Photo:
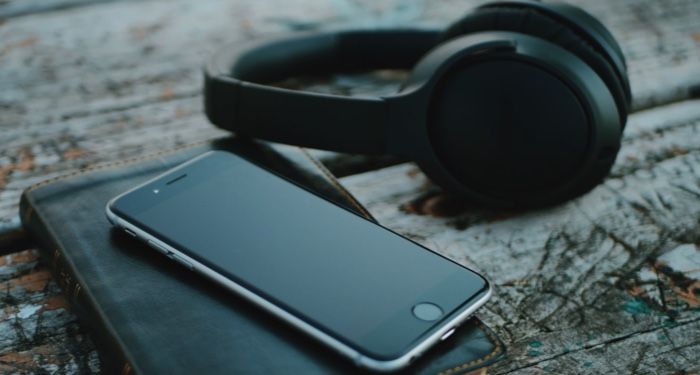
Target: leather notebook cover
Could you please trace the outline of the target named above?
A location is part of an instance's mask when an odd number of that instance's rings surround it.
[[[39,184],[26,190],[21,201],[21,218],[26,231],[39,246],[46,262],[50,265],[76,313],[87,326],[101,354],[104,373],[173,374],[240,374],[244,373],[291,374],[359,373],[351,362],[239,297],[179,265],[111,226],[105,217],[104,208],[109,199],[162,172],[208,150],[222,149],[234,152],[274,170],[328,198],[370,219],[369,215],[338,183],[331,174],[302,149],[275,146],[227,138],[149,157],[99,167]],[[505,352],[502,344],[491,331],[475,318],[462,325],[451,338],[432,349],[405,371],[409,373],[432,374],[464,373],[494,362]]]

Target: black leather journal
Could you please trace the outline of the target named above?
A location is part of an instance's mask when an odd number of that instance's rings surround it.
[[[81,321],[88,327],[101,355],[104,372],[123,374],[242,374],[246,373],[293,374],[359,373],[351,362],[244,300],[178,265],[111,226],[105,217],[104,208],[109,199],[146,180],[207,150],[222,149],[234,152],[274,170],[371,220],[369,213],[345,190],[323,166],[302,149],[265,144],[231,138],[226,138],[143,158],[106,165],[42,183],[25,190],[21,203],[21,216],[26,232],[38,243],[45,261],[50,265]],[[504,347],[495,334],[474,317],[449,339],[441,343],[404,371],[421,374],[445,374],[464,373],[491,364],[503,355]]]

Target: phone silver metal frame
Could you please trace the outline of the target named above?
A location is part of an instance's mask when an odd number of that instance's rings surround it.
[[[450,320],[442,323],[441,327],[400,357],[390,360],[381,360],[369,357],[299,318],[241,285],[227,278],[175,248],[162,241],[121,217],[111,210],[112,203],[123,196],[128,194],[183,168],[216,151],[209,151],[190,160],[155,177],[111,199],[107,204],[105,209],[107,218],[113,225],[126,231],[146,243],[155,250],[162,253],[171,259],[210,279],[271,313],[330,347],[337,352],[353,361],[357,366],[364,367],[378,371],[392,371],[400,369],[408,365],[434,345],[452,335],[452,331],[460,325],[488,300],[492,293],[491,283],[487,282],[488,288],[486,293],[480,298],[469,305],[465,306]]]

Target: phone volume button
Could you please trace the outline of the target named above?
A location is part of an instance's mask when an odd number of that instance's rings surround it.
[[[169,257],[187,268],[191,270],[195,269],[194,268],[191,263],[174,253],[171,253],[167,255],[169,256]]]
[[[147,240],[147,244],[152,248],[161,253],[162,253],[169,256],[170,252],[161,246],[150,240]]]

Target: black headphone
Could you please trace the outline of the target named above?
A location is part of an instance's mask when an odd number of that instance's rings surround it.
[[[503,1],[481,6],[445,30],[365,30],[306,34],[230,49],[216,56],[205,72],[205,109],[211,123],[239,134],[277,142],[350,153],[393,154],[414,160],[432,180],[446,189],[493,206],[528,206],[554,204],[588,191],[608,173],[618,152],[631,98],[623,52],[609,31],[593,16],[574,6],[558,3]],[[413,68],[399,93],[385,97],[352,97],[297,91],[266,85],[294,76],[356,70]]]

